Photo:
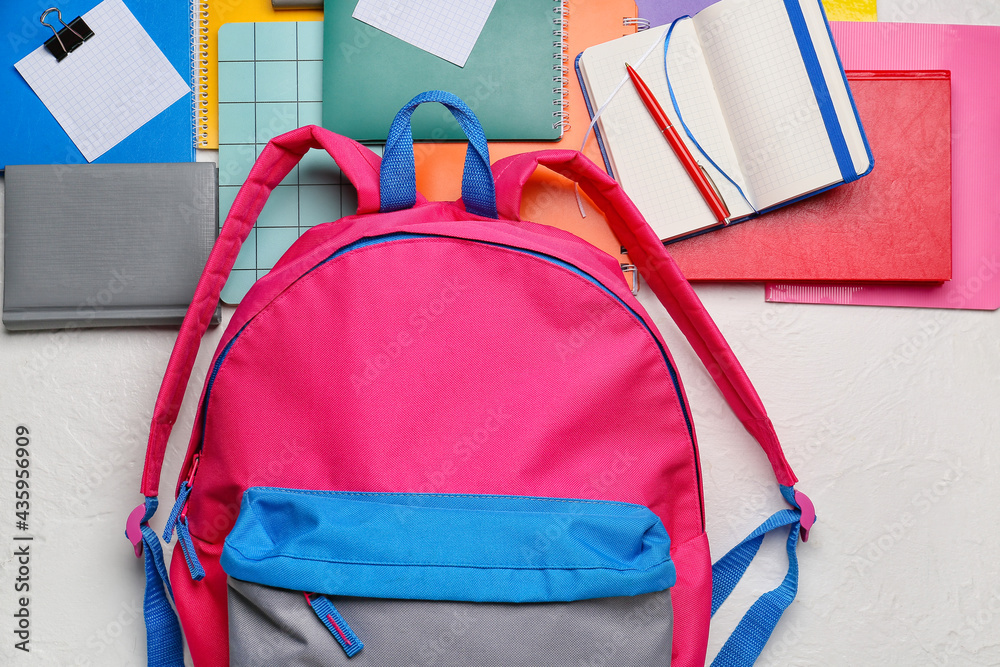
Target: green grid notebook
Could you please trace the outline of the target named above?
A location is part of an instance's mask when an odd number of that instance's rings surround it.
[[[324,12],[324,79],[323,126],[362,142],[383,142],[396,112],[416,94],[437,88],[457,95],[474,110],[489,140],[558,140],[562,135],[566,89],[564,0],[497,0],[489,17],[464,67],[460,67],[351,17],[357,2],[326,0]],[[424,105],[413,112],[412,130],[415,140],[465,140],[464,134],[449,112],[438,105]]]
[[[255,160],[269,140],[283,133],[307,124],[321,124],[322,52],[323,22],[226,23],[219,30],[219,220],[224,221],[240,187],[246,179]],[[257,279],[265,275],[296,239],[309,228],[357,212],[356,191],[341,174],[331,157],[322,150],[311,150],[274,190],[237,258],[233,271],[222,293],[223,303],[237,304]]]

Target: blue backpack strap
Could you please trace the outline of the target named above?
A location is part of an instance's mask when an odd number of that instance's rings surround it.
[[[157,497],[147,497],[144,504],[136,508],[129,517],[126,526],[126,536],[132,543],[137,556],[143,557],[146,581],[143,606],[147,637],[147,662],[149,667],[184,667],[183,643],[180,625],[169,598],[173,597],[158,535],[148,524],[158,505]]]
[[[412,133],[410,120],[416,107],[425,102],[439,102],[449,109],[466,134],[469,140],[462,182],[462,201],[469,212],[484,217],[497,218],[495,188],[491,169],[487,142],[482,127],[471,109],[459,97],[447,92],[435,90],[418,94],[398,112],[390,128],[382,158],[380,170],[380,211],[387,212],[411,208],[416,202],[415,170]]]
[[[811,502],[806,495],[782,484],[781,493],[793,508],[776,512],[713,565],[713,581],[712,612],[713,616],[741,579],[758,551],[766,534],[789,526],[786,547],[789,563],[789,569],[782,583],[776,588],[762,595],[745,614],[712,663],[712,667],[737,667],[751,665],[755,662],[775,628],[778,621],[796,595],[798,583],[797,545],[801,534],[804,542],[808,539],[808,531],[815,520],[815,513]]]

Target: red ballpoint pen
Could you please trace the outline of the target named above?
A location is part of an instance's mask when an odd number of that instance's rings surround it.
[[[626,63],[628,73],[641,99],[662,133],[710,208],[713,214],[720,223],[727,223],[730,214],[728,208],[710,179],[703,169],[694,158],[649,88],[632,67]]]

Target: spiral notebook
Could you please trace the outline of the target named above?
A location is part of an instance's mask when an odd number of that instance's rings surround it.
[[[461,97],[476,113],[490,140],[558,140],[563,130],[565,82],[561,72],[565,39],[562,0],[497,0],[483,30],[463,68],[353,18],[354,2],[326,1],[324,23],[323,126],[362,142],[383,142],[396,112],[415,95],[429,89],[447,90]],[[415,112],[411,123],[415,140],[460,140],[466,137],[451,115],[438,105],[426,105]]]
[[[219,188],[220,220],[224,220],[240,188],[267,142],[278,135],[304,125],[320,123],[322,74],[322,22],[269,22],[227,23],[218,32],[219,80]],[[353,187],[324,150],[311,150],[274,190],[243,246],[221,295],[225,304],[238,304],[256,280],[265,274],[300,235],[315,225],[356,213],[357,197]]]
[[[194,53],[197,76],[196,101],[196,117],[197,147],[204,149],[219,148],[219,118],[218,114],[219,76],[218,62],[219,48],[218,37],[221,27],[229,23],[246,22],[294,22],[323,20],[323,13],[321,7],[317,9],[277,9],[270,0],[192,0],[195,10],[195,24],[192,31],[195,36]]]

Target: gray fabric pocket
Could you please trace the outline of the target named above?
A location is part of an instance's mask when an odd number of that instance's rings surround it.
[[[534,666],[557,667],[663,667],[671,663],[672,615],[669,590],[633,596],[546,603],[495,603],[406,600],[327,596],[366,647],[350,659],[310,607],[302,593],[229,578],[230,664],[236,667],[347,665],[373,667],[522,667]]]

